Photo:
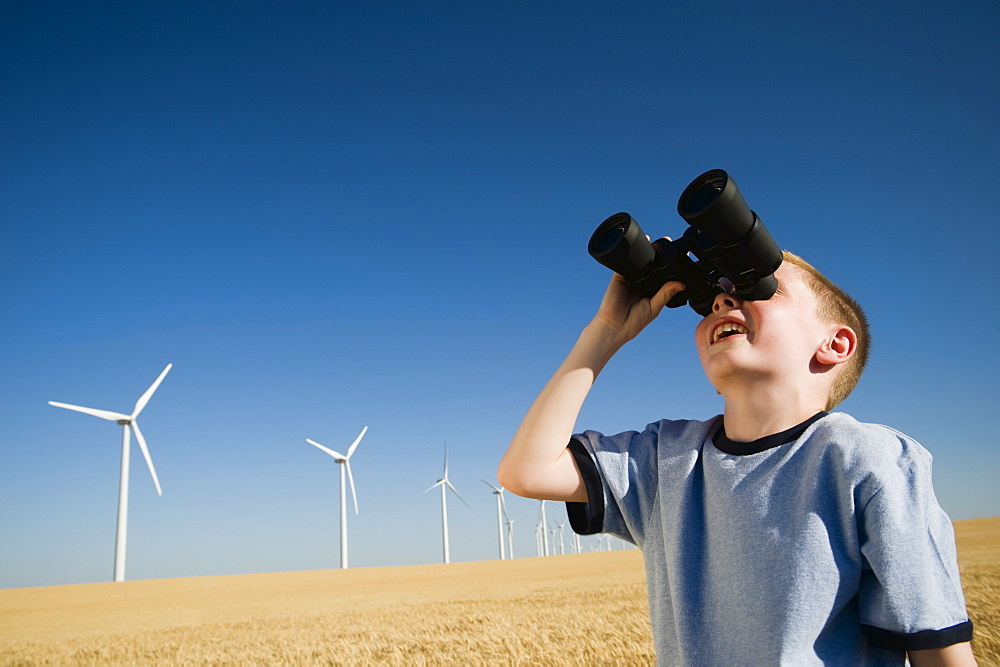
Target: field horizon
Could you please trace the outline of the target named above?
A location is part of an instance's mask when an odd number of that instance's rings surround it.
[[[648,664],[654,662],[641,550],[631,549],[573,555],[437,564],[177,578],[0,589],[0,662],[7,664],[198,662],[340,663],[379,662],[424,664],[451,661],[486,663],[535,662],[556,663],[601,662]],[[954,522],[969,613],[976,627],[975,652],[982,664],[1000,663],[1000,521],[1000,517]]]

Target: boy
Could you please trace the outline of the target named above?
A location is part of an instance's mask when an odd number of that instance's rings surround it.
[[[697,325],[694,341],[706,375],[724,399],[724,413],[705,422],[661,420],[643,431],[609,437],[590,431],[573,436],[574,422],[596,376],[613,355],[652,321],[684,284],[670,281],[650,299],[639,295],[616,273],[596,315],[529,410],[501,462],[497,479],[512,492],[526,497],[566,501],[573,529],[585,534],[608,531],[643,548],[657,661],[667,664],[904,664],[975,664],[970,643],[972,627],[965,610],[950,521],[937,504],[930,486],[930,455],[911,439],[883,426],[863,424],[842,413],[827,413],[852,390],[865,364],[868,346],[867,321],[855,302],[804,261],[788,252],[777,272],[778,290],[768,301],[744,301],[730,291],[717,295],[712,312]]]

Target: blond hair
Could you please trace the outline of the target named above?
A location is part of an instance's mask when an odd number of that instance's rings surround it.
[[[833,386],[827,402],[826,410],[831,410],[848,396],[856,386],[864,370],[868,360],[870,347],[870,334],[868,320],[862,308],[855,300],[806,261],[793,253],[784,250],[782,260],[802,269],[806,283],[817,298],[817,313],[821,320],[828,323],[848,326],[855,332],[857,339],[857,346],[854,354],[847,362]]]

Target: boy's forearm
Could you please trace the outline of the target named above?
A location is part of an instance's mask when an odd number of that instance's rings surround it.
[[[623,343],[613,331],[592,322],[583,331],[570,353],[534,401],[511,442],[498,470],[498,481],[514,493],[527,497],[585,502],[588,498],[579,472],[567,447],[581,408],[598,374]]]
[[[977,664],[969,642],[965,642],[938,649],[933,649],[914,651],[909,651],[907,655],[911,664],[915,667],[973,667]]]
[[[518,495],[543,499],[586,502],[587,494],[580,472],[567,446],[580,410],[597,376],[614,354],[627,342],[639,334],[661,311],[673,296],[685,288],[682,282],[670,281],[663,285],[654,297],[647,298],[635,292],[620,275],[614,274],[595,317],[581,334],[569,355],[535,400],[514,437],[498,469],[498,478],[503,485]]]

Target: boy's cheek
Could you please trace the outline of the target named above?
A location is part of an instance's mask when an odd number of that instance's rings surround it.
[[[703,346],[703,343],[706,339],[706,330],[708,326],[707,322],[707,318],[703,318],[696,326],[694,332],[694,341],[696,346],[700,351]]]

